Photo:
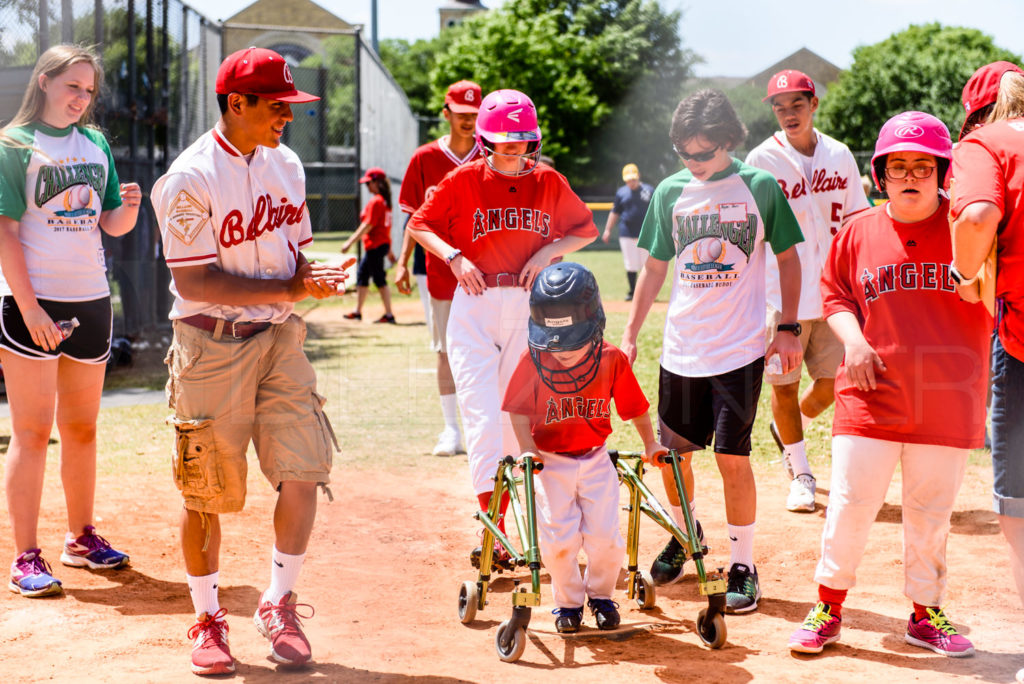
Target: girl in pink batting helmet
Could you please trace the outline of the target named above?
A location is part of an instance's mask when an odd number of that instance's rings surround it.
[[[528,96],[516,90],[504,89],[489,93],[481,104],[476,123],[476,136],[487,164],[498,173],[514,177],[531,173],[536,168],[541,150],[541,133],[534,104]]]
[[[462,416],[473,486],[482,510],[488,510],[498,460],[509,454],[518,456],[520,450],[508,414],[501,410],[501,401],[513,371],[527,348],[527,323],[529,319],[529,292],[538,273],[554,260],[593,241],[598,235],[591,212],[570,188],[565,178],[550,166],[538,164],[541,136],[536,109],[528,96],[518,90],[495,90],[482,99],[475,130],[485,157],[458,167],[443,179],[407,223],[408,231],[424,248],[447,262],[459,284],[453,297],[447,330],[448,354]]]
[[[946,580],[945,552],[953,504],[963,478],[969,449],[983,446],[990,319],[981,304],[961,300],[957,276],[950,266],[952,251],[945,191],[952,157],[950,133],[940,120],[923,112],[906,112],[889,119],[881,129],[872,161],[873,179],[890,200],[857,216],[835,236],[821,282],[824,315],[846,350],[836,378],[831,491],[817,570],[818,602],[789,640],[790,650],[813,654],[839,639],[843,602],[854,581],[871,525],[880,510],[897,463],[902,470],[902,523],[904,527],[904,593],[913,603],[905,634],[905,642],[951,657],[970,656],[975,648],[958,632],[942,610]]]

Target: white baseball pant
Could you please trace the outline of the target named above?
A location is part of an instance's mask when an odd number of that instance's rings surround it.
[[[489,288],[480,295],[469,295],[460,287],[453,298],[447,331],[447,348],[463,422],[464,434],[473,485],[476,494],[493,491],[493,478],[497,470],[498,461],[506,455],[519,456],[519,447],[508,414],[500,410],[506,387],[522,354],[527,348],[529,310],[528,293],[520,287]]]
[[[428,332],[432,327],[430,301],[430,297],[427,284],[427,276],[422,274],[415,274],[415,278],[417,285],[417,290],[424,310],[425,320]]]
[[[622,567],[625,554],[625,543],[619,531],[619,479],[606,448],[602,446],[584,457],[571,457],[542,452],[544,467],[537,476],[536,500],[538,517],[538,532],[542,561],[550,576],[555,605],[560,608],[575,608],[583,606],[588,598],[611,599]],[[586,556],[586,571],[581,577],[578,554],[582,548]]]
[[[619,243],[624,263],[625,270],[628,272],[640,272],[648,255],[648,251],[638,246],[638,238],[619,237]]]
[[[902,513],[904,540],[905,595],[916,603],[927,606],[941,606],[945,591],[947,570],[945,554],[953,506],[964,476],[968,450],[953,447],[895,442],[851,435],[833,436],[831,489],[822,539],[821,556],[815,575],[815,581],[832,589],[845,590],[854,587],[856,570],[862,558],[870,529],[883,503],[897,463],[902,466]]]

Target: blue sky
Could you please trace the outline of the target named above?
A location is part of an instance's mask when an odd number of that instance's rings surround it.
[[[1013,0],[659,0],[663,8],[683,10],[680,34],[684,44],[706,60],[695,68],[698,76],[750,76],[804,46],[844,69],[852,63],[852,51],[856,46],[875,43],[912,24],[938,21],[944,24],[975,27],[992,36],[997,45],[1021,55],[1024,51],[1024,2]],[[445,0],[378,0],[379,37],[413,40],[435,36],[438,24],[437,9]],[[351,23],[369,25],[371,0],[320,0],[316,3]],[[223,20],[250,4],[251,0],[218,0],[218,12],[206,12],[210,18]],[[493,8],[511,0],[482,0],[484,5]]]

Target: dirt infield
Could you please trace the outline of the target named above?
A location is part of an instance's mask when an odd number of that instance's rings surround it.
[[[814,602],[813,572],[828,493],[827,472],[819,472],[818,511],[800,515],[784,511],[786,485],[781,467],[757,464],[759,522],[755,554],[765,595],[758,613],[727,619],[728,643],[714,652],[701,646],[693,625],[701,606],[690,566],[683,582],[659,590],[655,609],[641,612],[619,592],[624,626],[615,632],[598,634],[588,613],[585,632],[566,638],[554,633],[549,585],[543,587],[544,606],[534,611],[526,652],[517,664],[500,663],[492,645],[497,624],[509,616],[512,583],[507,574],[494,583],[489,605],[470,626],[461,625],[456,614],[458,586],[475,575],[467,560],[477,533],[465,457],[438,460],[424,454],[425,469],[391,464],[336,468],[332,504],[323,501],[298,591],[300,601],[314,604],[317,615],[306,623],[316,663],[296,673],[277,671],[250,619],[268,575],[273,497],[255,468],[250,474],[249,502],[244,513],[224,517],[221,599],[228,612],[238,681],[416,682],[587,681],[672,682],[930,682],[953,681],[1009,682],[1024,663],[1024,616],[1013,590],[1004,544],[990,506],[991,473],[987,464],[970,465],[954,517],[950,549],[948,613],[979,649],[975,658],[947,659],[904,644],[902,637],[910,605],[902,595],[901,537],[898,475],[876,523],[860,573],[860,585],[849,593],[841,642],[818,657],[791,656],[784,643]],[[0,598],[0,676],[4,681],[145,682],[200,681],[189,673],[187,631],[193,619],[177,543],[176,513],[181,501],[163,465],[135,478],[102,477],[99,528],[132,554],[132,568],[109,574],[55,567],[67,590],[62,598],[29,600],[5,591]],[[720,480],[703,464],[698,467],[698,511],[712,547],[711,562],[725,563],[728,556]],[[46,556],[56,562],[64,525],[59,479],[48,474],[40,532]],[[663,533],[648,523],[641,534],[641,560],[646,567],[664,542]],[[13,550],[7,540],[0,557],[9,558]]]

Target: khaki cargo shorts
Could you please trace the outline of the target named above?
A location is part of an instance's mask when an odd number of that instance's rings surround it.
[[[324,398],[316,393],[316,374],[301,348],[307,334],[304,320],[294,314],[285,321],[242,341],[227,337],[215,342],[212,334],[178,321],[173,321],[174,337],[165,361],[169,372],[166,394],[174,415],[169,419],[176,429],[176,448],[173,457],[174,481],[183,494],[185,509],[209,513],[227,513],[241,511],[245,503],[247,468],[246,452],[252,440],[263,473],[275,490],[284,480],[328,484],[336,438],[323,410]]]
[[[825,319],[800,320],[802,331],[799,339],[803,350],[803,361],[812,380],[827,378],[835,378],[839,366],[843,360],[845,352],[843,345],[833,332]],[[800,382],[801,373],[800,366],[786,374],[781,375],[765,374],[765,381],[771,385],[786,385]],[[781,320],[781,313],[768,305],[766,320],[766,347],[771,344],[777,332],[776,327]]]

